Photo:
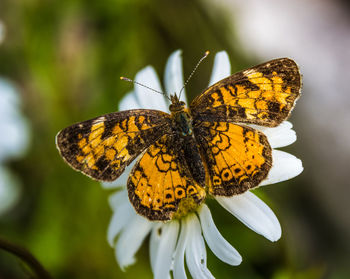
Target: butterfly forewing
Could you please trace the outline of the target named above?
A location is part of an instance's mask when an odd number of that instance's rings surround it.
[[[293,60],[286,58],[282,58],[273,60],[237,73],[216,83],[207,89],[192,102],[190,108],[194,120],[211,119],[214,121],[226,121],[238,123],[247,123],[273,127],[278,125],[284,120],[288,118],[289,114],[300,94],[301,78],[297,64]]]
[[[97,180],[106,181],[112,181],[119,177],[127,165],[136,158],[139,154],[160,137],[169,130],[169,114],[160,111],[152,110],[130,110],[109,114],[83,122],[75,124],[62,130],[56,137],[56,144],[64,160],[75,169]]]

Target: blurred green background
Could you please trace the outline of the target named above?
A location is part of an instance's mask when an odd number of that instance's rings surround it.
[[[269,278],[278,279],[349,278],[350,227],[347,203],[350,194],[348,179],[350,138],[347,126],[337,122],[338,118],[348,124],[349,116],[345,104],[349,102],[346,72],[342,70],[349,58],[350,42],[344,40],[349,33],[349,5],[340,1],[297,1],[293,4],[282,0],[279,11],[275,1],[232,1],[108,0],[94,1],[72,0],[0,0],[0,20],[5,28],[4,39],[0,46],[0,76],[8,78],[19,88],[22,104],[21,109],[30,124],[31,140],[27,153],[21,158],[6,161],[6,165],[16,176],[21,186],[20,200],[0,217],[0,237],[29,249],[55,278],[152,278],[148,254],[148,240],[137,254],[137,263],[122,273],[115,260],[114,252],[105,239],[111,213],[107,200],[111,191],[102,190],[100,184],[70,169],[60,157],[56,149],[54,139],[57,132],[68,125],[116,110],[120,99],[132,88],[131,84],[119,80],[120,76],[134,77],[138,70],[149,64],[154,66],[161,78],[167,58],[176,49],[183,49],[185,77],[189,74],[206,49],[212,53],[199,69],[188,86],[187,92],[190,100],[205,88],[208,82],[214,56],[217,51],[224,50],[228,52],[234,72],[279,56],[289,56],[296,59],[304,74],[304,93],[293,113],[292,120],[299,140],[290,147],[283,149],[303,160],[305,171],[295,179],[256,191],[278,216],[282,226],[282,238],[276,243],[272,243],[251,231],[214,202],[211,206],[215,222],[221,233],[242,255],[243,263],[236,268],[220,262],[208,249],[208,266],[215,278]],[[0,279],[28,278],[27,269],[14,256],[0,250]],[[280,23],[266,24],[275,18],[274,12],[289,21],[291,29],[283,28],[278,39],[273,33]],[[247,22],[257,20],[257,15],[266,15],[256,22],[256,31],[244,28]],[[329,44],[324,44],[315,34],[323,38],[333,34]],[[324,116],[333,121],[316,122]],[[265,44],[274,39],[274,49]],[[322,79],[322,74],[329,76],[330,82]],[[322,81],[335,91],[327,91]],[[328,67],[327,61],[333,63],[333,68]],[[323,63],[322,57],[330,59]],[[260,36],[262,41],[253,41]]]

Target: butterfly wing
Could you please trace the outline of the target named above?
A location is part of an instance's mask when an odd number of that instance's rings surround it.
[[[61,155],[70,166],[94,179],[102,181],[112,181],[119,177],[126,167],[132,161],[151,144],[170,129],[169,120],[170,115],[161,111],[151,110],[130,110],[108,114],[83,122],[75,124],[60,131],[56,138],[56,145]]]
[[[273,127],[279,124],[288,117],[295,104],[300,94],[301,82],[301,76],[297,65],[293,60],[286,58],[282,58],[273,60],[237,73],[216,83],[208,88],[191,103],[190,109],[194,120],[211,119],[214,121],[227,121],[239,123],[247,123]]]
[[[184,152],[174,139],[173,135],[166,134],[148,148],[134,167],[129,177],[127,185],[129,198],[135,209],[139,214],[144,216],[151,220],[165,221],[173,218],[175,214],[182,215],[184,209],[188,210],[197,207],[205,197],[205,190],[198,184],[194,181],[186,164],[184,156]]]
[[[210,193],[214,195],[229,196],[240,194],[259,185],[262,180],[267,176],[272,164],[271,148],[265,135],[251,127],[238,125],[227,122],[203,122],[194,128],[197,141],[201,147],[202,152],[207,169],[209,180],[208,184]]]

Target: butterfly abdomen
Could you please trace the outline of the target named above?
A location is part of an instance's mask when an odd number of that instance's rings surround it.
[[[185,138],[184,139],[182,146],[183,152],[184,152],[185,160],[194,180],[200,185],[204,187],[205,185],[205,170],[196,141],[195,141],[194,137],[190,136],[189,136]]]
[[[194,180],[200,185],[204,187],[205,185],[205,171],[204,166],[202,161],[197,143],[193,134],[192,121],[191,117],[184,109],[174,114],[174,135],[177,140],[175,140],[176,148],[179,149],[179,152],[183,153],[185,161],[189,169]]]

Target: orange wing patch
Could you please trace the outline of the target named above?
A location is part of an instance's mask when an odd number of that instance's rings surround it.
[[[64,160],[74,168],[95,179],[105,181],[113,181],[122,173],[127,165],[155,140],[168,131],[166,127],[169,127],[168,114],[159,111],[145,110],[133,110],[109,114],[90,120],[73,125],[63,130],[58,134],[56,139],[58,148]]]
[[[223,122],[212,123],[203,121],[201,126],[196,128],[196,136],[202,147],[210,178],[209,185],[209,192],[214,195],[230,196],[243,193],[249,189],[256,187],[267,176],[272,164],[271,148],[266,137],[260,132],[249,127],[236,125],[231,123]]]
[[[181,216],[190,210],[195,210],[205,197],[205,190],[196,183],[192,178],[187,167],[184,166],[185,161],[181,152],[176,152],[170,135],[165,135],[148,148],[140,160],[135,166],[129,177],[127,186],[130,200],[137,212],[151,220],[169,220]]]
[[[301,78],[298,67],[292,59],[285,58],[270,61],[241,72],[235,74],[227,78],[222,80],[210,87],[195,99],[191,105],[191,110],[195,118],[210,117],[219,121],[227,121],[241,123],[248,123],[274,127],[281,123],[283,120],[287,119],[297,100],[300,94],[301,82]]]

